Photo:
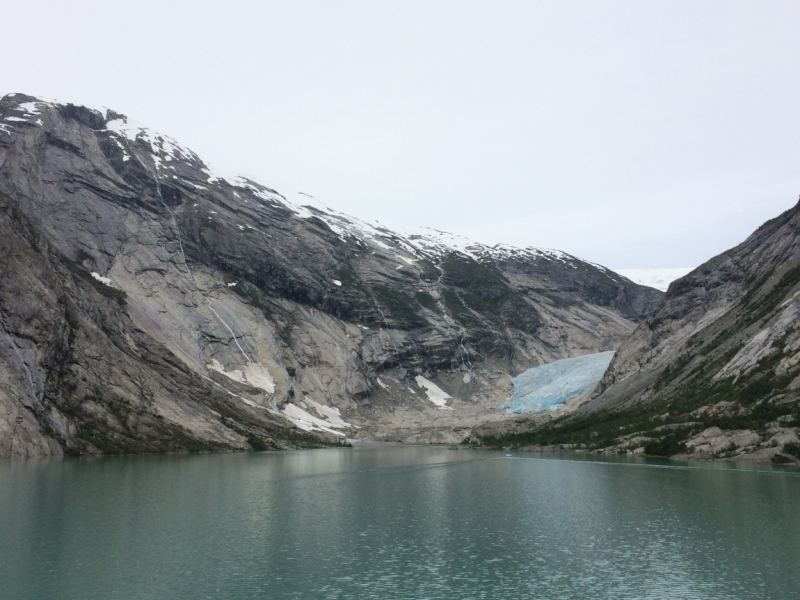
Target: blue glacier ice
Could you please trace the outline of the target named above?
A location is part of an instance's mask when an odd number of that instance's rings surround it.
[[[508,412],[523,413],[552,409],[583,393],[600,380],[614,355],[613,350],[579,357],[559,360],[529,369],[512,379],[514,395],[499,406]]]

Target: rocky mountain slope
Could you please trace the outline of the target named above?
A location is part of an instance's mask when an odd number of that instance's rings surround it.
[[[510,395],[510,378],[529,367],[561,358],[614,349],[659,302],[663,294],[634,283],[606,269],[557,251],[485,246],[433,230],[399,232],[334,212],[307,195],[281,193],[245,178],[216,173],[193,152],[109,109],[99,110],[11,94],[0,102],[0,455],[244,449],[333,442],[344,434],[363,438],[447,441],[462,439],[477,422],[504,417],[488,407]]]
[[[661,306],[646,318],[618,350],[590,400],[572,416],[516,437],[517,442],[544,444],[560,443],[616,451],[696,457],[737,457],[795,463],[800,455],[800,236],[800,202],[794,208],[763,225],[742,244],[714,258],[671,284]]]

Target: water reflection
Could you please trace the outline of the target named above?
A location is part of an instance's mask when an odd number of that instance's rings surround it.
[[[0,464],[0,574],[5,598],[476,598],[791,598],[800,588],[800,473],[783,470],[749,470],[722,464],[691,468],[642,460],[577,460],[521,454],[508,458],[496,453],[438,448],[398,447],[211,456],[173,456],[7,462]]]

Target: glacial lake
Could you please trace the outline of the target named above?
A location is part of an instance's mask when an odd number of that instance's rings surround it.
[[[746,468],[727,463],[690,467],[641,459],[595,460],[561,456],[402,446],[243,454],[0,461],[0,595],[4,600],[173,599],[495,599],[800,598],[800,472],[777,468]]]

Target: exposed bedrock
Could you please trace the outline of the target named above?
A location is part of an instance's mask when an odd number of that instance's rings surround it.
[[[428,437],[450,440],[510,394],[510,378],[528,368],[552,360],[615,349],[661,299],[661,292],[635,284],[611,271],[557,251],[485,246],[433,230],[395,231],[338,213],[303,194],[274,191],[248,179],[217,174],[190,150],[112,111],[45,102],[16,93],[0,101],[0,455],[26,456],[58,454],[242,449],[335,443],[341,436],[387,437],[390,430],[411,431],[441,421],[441,433]],[[439,407],[417,377],[435,384],[449,398]]]

